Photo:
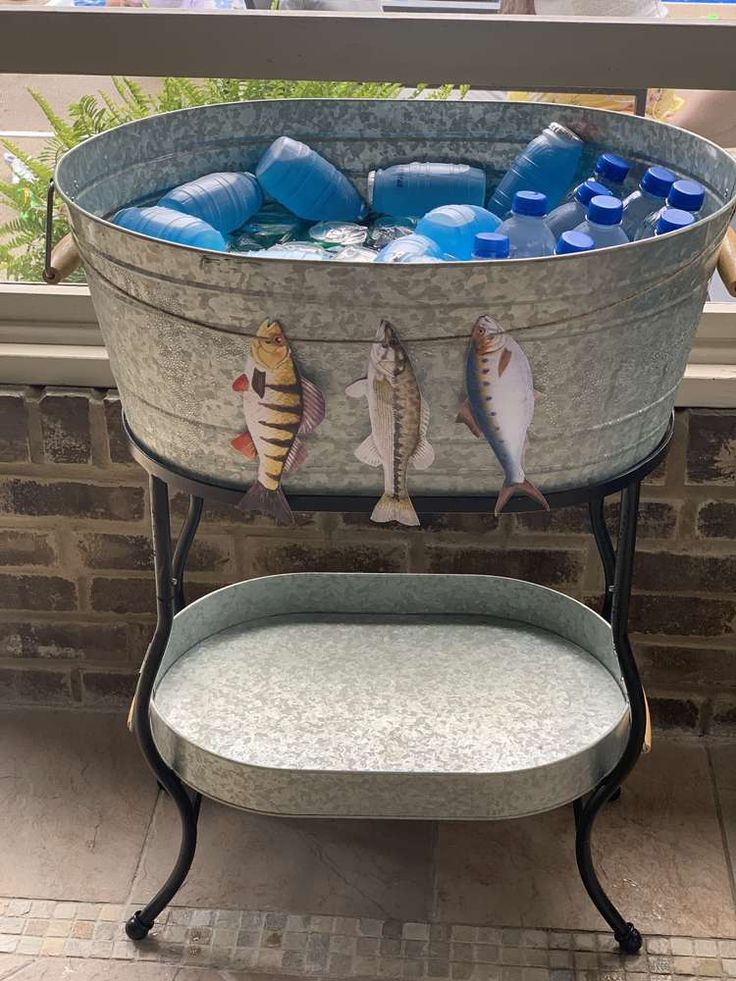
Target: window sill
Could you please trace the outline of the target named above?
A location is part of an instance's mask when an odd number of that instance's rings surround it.
[[[43,385],[97,387],[115,387],[87,286],[52,287],[26,284],[0,284],[0,383],[18,385]],[[677,396],[677,405],[681,407],[736,408],[736,302],[706,303],[685,375]]]

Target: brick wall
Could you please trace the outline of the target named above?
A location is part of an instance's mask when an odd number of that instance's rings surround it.
[[[120,403],[115,393],[88,389],[0,389],[0,699],[97,707],[125,702],[153,626],[154,598],[145,475],[129,458],[120,423]],[[678,412],[675,440],[668,460],[644,485],[631,624],[637,653],[658,724],[717,734],[736,727],[736,411],[691,410]],[[281,530],[227,506],[208,506],[189,564],[188,593],[193,598],[239,578],[289,570],[363,570],[497,573],[534,580],[595,603],[601,586],[599,565],[584,508],[521,516],[435,516],[426,532],[387,530],[357,516],[299,515],[296,528]],[[176,496],[171,504],[175,522],[183,516],[187,500]]]

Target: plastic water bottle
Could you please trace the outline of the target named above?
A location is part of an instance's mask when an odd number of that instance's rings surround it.
[[[611,194],[621,197],[630,168],[629,162],[614,153],[605,152],[598,157],[592,179],[603,185]]]
[[[668,194],[676,179],[676,175],[666,168],[659,166],[652,166],[646,170],[640,181],[638,189],[632,192],[623,202],[624,210],[622,226],[629,237],[633,236],[644,219],[649,215],[663,207]]]
[[[202,219],[223,234],[232,232],[239,228],[260,209],[263,199],[262,192],[254,175],[247,173],[234,173],[224,172],[210,174],[172,189],[159,202],[159,206],[169,208]]]
[[[515,158],[509,170],[499,183],[488,204],[488,210],[505,217],[511,209],[515,192],[522,190],[534,190],[545,194],[550,208],[556,207],[575,178],[583,152],[583,141],[569,129],[557,123],[552,123]]]
[[[704,188],[698,182],[687,179],[675,181],[667,197],[666,205],[646,217],[642,222],[635,234],[635,241],[651,237],[655,234],[657,222],[665,208],[672,208],[687,211],[697,217],[704,204],[705,196]]]
[[[376,260],[377,252],[373,250],[360,245],[346,245],[334,250],[329,250],[328,254],[333,262],[352,262],[371,263]]]
[[[409,261],[409,257],[428,256],[438,260],[442,258],[442,253],[434,241],[422,234],[413,233],[388,243],[376,256],[375,263],[397,263]]]
[[[510,241],[510,258],[536,257],[553,255],[556,247],[556,239],[543,220],[547,211],[547,199],[543,193],[532,191],[519,191],[514,196],[511,216],[498,227],[498,233],[507,235]]]
[[[569,230],[562,233],[557,243],[555,251],[555,255],[562,255],[578,253],[589,251],[595,249],[595,244],[592,238],[587,234],[573,230]]]
[[[655,231],[655,236],[659,236],[667,233],[685,228],[695,223],[695,217],[691,212],[673,208],[665,208],[658,219]]]
[[[363,215],[364,203],[352,183],[330,163],[305,144],[285,136],[277,139],[262,156],[256,170],[258,180],[264,191],[299,217],[314,221],[340,220],[352,222]]]
[[[608,189],[596,181],[589,179],[575,189],[572,200],[560,205],[546,217],[545,222],[555,238],[559,239],[562,233],[573,229],[585,219],[587,214],[587,207],[594,196],[611,194]]]
[[[472,258],[476,260],[492,260],[509,258],[510,252],[510,244],[508,236],[504,234],[483,232],[475,235]]]
[[[440,263],[444,261],[443,259],[426,254],[417,254],[415,255],[408,255],[399,260],[400,264],[423,264]]]
[[[623,204],[621,200],[611,195],[594,197],[588,207],[586,220],[576,227],[575,231],[583,233],[590,236],[594,243],[594,248],[604,248],[628,243],[629,239],[622,227]]]
[[[376,219],[369,228],[369,240],[371,247],[378,249],[397,239],[413,233],[417,224],[417,219],[405,216],[400,217],[385,217]]]
[[[444,205],[431,211],[422,218],[417,226],[417,234],[426,236],[436,243],[442,253],[454,259],[469,260],[472,255],[475,236],[479,233],[495,231],[501,223],[500,218],[484,208],[472,205]]]
[[[323,246],[340,245],[344,246],[351,245],[364,245],[368,235],[368,229],[364,226],[356,223],[337,221],[315,223],[309,230],[309,238]]]
[[[248,257],[299,260],[329,261],[331,257],[328,251],[315,244],[300,242],[288,242],[274,245],[261,251],[248,253]]]
[[[368,178],[368,202],[374,212],[385,215],[421,217],[429,211],[446,204],[466,204],[482,206],[485,202],[486,188],[486,178],[483,170],[464,164],[432,163],[414,163],[400,164],[370,172]]]
[[[226,252],[227,244],[222,234],[206,222],[198,218],[171,209],[155,206],[146,208],[132,207],[123,209],[114,216],[113,223],[121,227],[150,237],[197,248]]]

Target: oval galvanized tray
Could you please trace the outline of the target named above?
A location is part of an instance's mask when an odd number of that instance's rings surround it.
[[[194,603],[177,616],[150,707],[154,737],[162,756],[187,784],[206,795],[237,807],[275,814],[388,818],[497,819],[542,812],[566,803],[591,790],[616,764],[626,744],[630,719],[607,622],[572,598],[530,583],[496,577],[306,573],[263,578],[226,587]]]

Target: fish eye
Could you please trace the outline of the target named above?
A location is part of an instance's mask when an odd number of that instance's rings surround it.
[[[282,345],[284,341],[284,339],[282,335],[276,335],[273,339],[273,343],[277,344],[278,345]]]

